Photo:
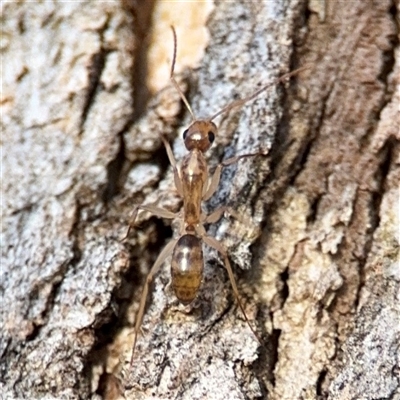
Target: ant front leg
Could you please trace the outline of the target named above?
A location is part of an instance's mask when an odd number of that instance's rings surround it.
[[[245,154],[233,157],[221,162],[216,168],[212,176],[209,184],[203,195],[201,200],[206,201],[210,199],[217,189],[220,181],[221,171],[222,173],[222,168],[236,163],[241,159],[249,157],[253,157],[263,153],[251,153],[249,154]]]
[[[254,223],[250,218],[246,218],[242,215],[232,208],[227,206],[222,206],[204,218],[202,222],[204,224],[211,224],[216,222],[220,220],[225,213],[229,216],[234,218],[244,225],[248,227],[251,231],[250,237],[255,237],[259,236],[260,232],[260,228],[254,224]]]
[[[174,179],[175,185],[179,195],[183,198],[183,191],[181,179],[175,158],[171,148],[171,146],[164,136],[162,136],[162,140],[166,149],[169,160],[171,165],[172,165],[174,173]]]
[[[127,232],[123,239],[120,240],[123,241],[129,236],[130,231],[134,225],[139,210],[147,211],[152,215],[160,218],[173,219],[179,216],[179,214],[171,212],[162,208],[156,206],[150,205],[140,205],[135,207],[130,218],[129,225]],[[166,149],[169,160],[173,168],[174,172],[174,180],[176,188],[180,196],[183,197],[183,192],[181,180],[177,166],[177,164],[170,145],[168,141],[162,136],[162,140]]]
[[[141,205],[135,207],[132,214],[130,219],[128,231],[126,235],[122,240],[122,241],[127,238],[134,223],[136,219],[138,213],[140,209],[148,212],[154,216],[161,218],[172,219],[178,217],[178,213],[173,213],[169,211],[159,207],[151,205]],[[177,166],[177,164],[170,145],[166,138],[162,136],[162,140],[166,149],[169,160],[173,168],[174,172],[174,179],[175,185],[179,195],[183,198],[183,192],[181,180]]]
[[[260,228],[249,218],[244,218],[242,214],[240,214],[235,210],[230,207],[224,206],[217,209],[210,214],[205,217],[202,222],[204,224],[213,224],[221,219],[221,217],[225,214],[234,218],[249,229],[251,233],[246,237],[250,238],[254,238],[254,239],[260,235]]]
[[[244,220],[242,215],[241,215],[236,211],[232,208],[227,206],[222,206],[207,216],[205,218],[203,223],[206,224],[211,224],[216,222],[219,221],[222,216],[226,213],[231,216],[232,216],[239,221],[244,224],[247,224],[247,221]]]

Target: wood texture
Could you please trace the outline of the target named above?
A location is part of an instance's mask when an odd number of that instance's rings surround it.
[[[201,291],[191,310],[178,305],[169,286],[169,268],[166,264],[155,281],[132,369],[129,364],[133,325],[145,275],[172,233],[170,224],[141,214],[138,225],[122,243],[133,204],[146,202],[178,211],[180,204],[160,134],[170,137],[178,161],[184,153],[180,132],[191,121],[171,86],[146,101],[143,57],[147,52],[146,31],[154,2],[137,2],[133,10],[128,2],[48,3],[5,3],[2,9],[2,214],[0,391],[3,399],[228,399],[351,399],[400,398],[398,344],[400,340],[399,189],[400,173],[399,140],[399,4],[388,1],[342,2],[292,0],[285,2],[218,1],[207,25],[211,38],[200,68],[177,77],[198,116],[206,116],[290,70],[310,62],[313,66],[285,85],[276,85],[238,112],[232,112],[217,120],[221,131],[209,156],[211,166],[233,155],[258,151],[266,154],[225,169],[218,192],[206,206],[208,211],[225,204],[235,208],[250,224],[227,219],[208,229],[227,246],[247,313],[263,339],[263,346],[258,345],[235,303],[227,274],[217,254],[205,248],[207,262]]]

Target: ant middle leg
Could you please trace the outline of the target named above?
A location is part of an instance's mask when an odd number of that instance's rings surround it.
[[[121,240],[121,242],[125,241],[129,235],[131,230],[133,227],[139,211],[142,210],[146,212],[148,212],[153,216],[161,218],[169,219],[173,219],[178,217],[179,213],[174,213],[168,210],[152,205],[137,205],[139,206],[135,206],[129,221],[129,224],[128,229],[126,234]]]

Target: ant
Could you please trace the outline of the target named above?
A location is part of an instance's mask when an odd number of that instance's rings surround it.
[[[192,118],[192,123],[183,133],[184,144],[189,153],[185,155],[179,168],[169,143],[162,135],[162,139],[171,165],[173,169],[176,189],[183,202],[183,207],[179,212],[175,213],[153,205],[139,205],[134,208],[126,237],[127,237],[140,209],[160,218],[179,220],[179,235],[168,243],[160,253],[147,276],[142,293],[134,329],[134,339],[132,347],[131,364],[132,366],[138,336],[144,314],[147,297],[152,280],[166,259],[172,254],[171,268],[172,286],[178,300],[185,305],[189,304],[196,298],[202,279],[204,261],[202,247],[203,242],[220,253],[229,277],[235,298],[248,325],[259,343],[261,342],[257,334],[251,325],[239,297],[239,293],[226,249],[218,240],[211,236],[207,235],[204,225],[217,222],[226,213],[242,221],[242,217],[238,213],[229,207],[224,206],[207,215],[203,213],[201,203],[210,199],[216,191],[219,184],[222,168],[233,164],[244,158],[256,156],[263,153],[245,154],[230,158],[220,163],[210,178],[204,154],[211,146],[218,132],[217,127],[212,121],[218,116],[243,105],[256,97],[269,87],[285,80],[307,68],[306,66],[286,74],[264,86],[249,96],[232,102],[210,117],[205,119],[197,119],[194,114],[190,105],[174,77],[174,71],[177,49],[177,39],[175,29],[171,26],[174,43],[173,56],[170,75],[170,79],[180,96]]]

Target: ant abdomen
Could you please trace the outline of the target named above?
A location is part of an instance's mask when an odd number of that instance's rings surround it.
[[[172,257],[171,268],[172,285],[176,296],[181,303],[185,305],[190,304],[195,298],[198,292],[201,283],[203,272],[203,260],[202,241],[197,236],[190,234],[186,234],[181,236],[174,248]]]

